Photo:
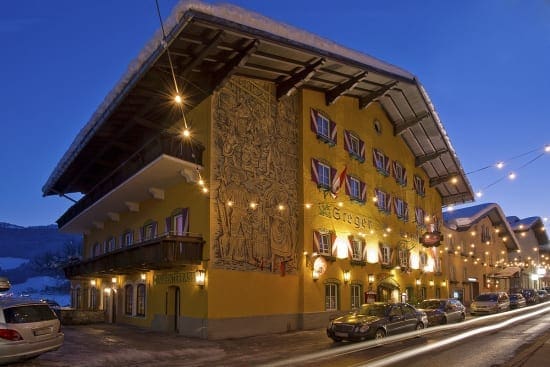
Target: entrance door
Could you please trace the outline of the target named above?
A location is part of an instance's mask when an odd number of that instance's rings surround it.
[[[166,313],[168,324],[168,331],[173,331],[179,333],[180,304],[180,288],[176,286],[169,286],[166,299]]]

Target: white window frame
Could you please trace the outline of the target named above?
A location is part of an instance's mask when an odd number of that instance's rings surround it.
[[[116,248],[116,242],[114,237],[110,237],[107,241],[107,248],[109,252],[114,251]]]
[[[408,267],[409,265],[409,251],[405,249],[399,249],[398,256],[399,254],[399,263],[401,267]]]
[[[377,200],[377,205],[378,209],[385,212],[387,207],[387,200],[388,194],[385,192],[381,190],[377,190],[376,192]]]
[[[144,237],[142,241],[145,241],[150,240],[155,238],[156,234],[154,230],[155,228],[155,223],[148,223],[150,224],[146,224],[143,229],[143,233]]]
[[[350,191],[350,196],[352,199],[361,200],[361,182],[357,179],[353,177],[349,177]]]
[[[329,188],[331,185],[331,167],[319,161],[317,169],[318,177],[318,183],[320,186]]]
[[[173,227],[174,235],[180,235],[180,236],[184,234],[183,230],[184,224],[184,217],[182,213],[178,214],[173,217]]]
[[[351,284],[350,288],[351,296],[351,308],[354,309],[360,308],[362,304],[362,288],[363,288],[361,284]]]
[[[361,240],[353,238],[350,242],[351,242],[352,252],[352,260],[361,261],[363,260],[363,249],[362,247],[363,243]]]
[[[330,139],[330,120],[326,117],[319,113],[317,115],[317,134],[328,139]]]
[[[394,168],[394,173],[396,181],[400,184],[404,184],[404,168],[399,162],[395,161]]]
[[[334,283],[329,283],[325,284],[325,310],[328,311],[334,311],[338,310],[338,284]]]
[[[417,194],[421,196],[425,196],[425,193],[424,180],[420,177],[416,175],[413,176],[414,182],[414,188]]]
[[[405,217],[405,201],[399,198],[395,198],[396,206],[395,204],[396,210],[396,214],[398,218],[404,220],[409,219]]]
[[[382,171],[386,173],[388,173],[386,169],[386,161],[387,157],[380,151],[376,149],[375,148],[374,153],[377,157],[377,159],[375,159],[376,167],[377,169]]]
[[[331,236],[330,232],[326,233],[320,233],[319,240],[319,250],[320,254],[330,256],[331,254]]]

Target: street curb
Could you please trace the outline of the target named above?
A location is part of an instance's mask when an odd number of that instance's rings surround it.
[[[530,359],[534,357],[536,353],[540,352],[540,350],[547,342],[550,338],[550,329],[535,339],[533,342],[524,344],[525,345],[519,348],[520,352],[509,361],[498,366],[501,367],[520,367],[526,365]]]

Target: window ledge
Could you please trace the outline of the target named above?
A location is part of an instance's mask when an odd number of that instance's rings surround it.
[[[352,259],[351,261],[350,259],[350,263],[351,265],[366,266],[367,262],[364,260],[356,260]]]

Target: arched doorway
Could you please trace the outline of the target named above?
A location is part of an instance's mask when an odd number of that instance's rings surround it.
[[[179,334],[179,320],[181,311],[180,310],[180,288],[177,286],[169,286],[166,296],[166,304],[165,306],[168,324],[168,331],[173,331]]]
[[[379,282],[377,289],[377,300],[383,302],[400,302],[400,290],[399,292],[400,286],[392,277],[388,277]]]

